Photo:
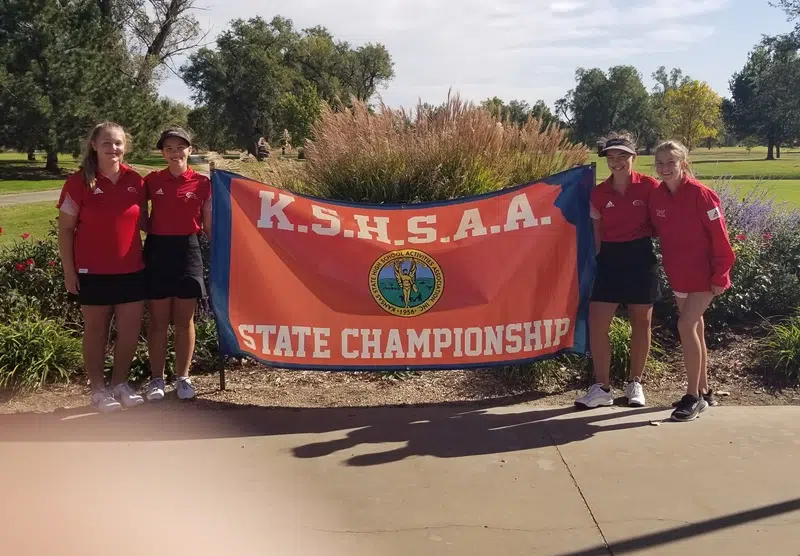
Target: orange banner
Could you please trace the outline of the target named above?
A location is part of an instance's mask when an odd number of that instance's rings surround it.
[[[590,284],[594,273],[593,237],[588,213],[589,193],[594,182],[594,167],[585,165],[531,184],[486,195],[433,204],[390,206],[348,204],[303,196],[222,171],[213,171],[212,299],[223,354],[250,357],[279,368],[328,369],[425,369],[485,367],[547,358],[565,352],[587,351],[586,317]]]

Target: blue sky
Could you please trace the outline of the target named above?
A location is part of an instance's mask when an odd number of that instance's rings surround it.
[[[376,41],[386,45],[395,62],[396,78],[378,94],[390,106],[411,108],[419,99],[436,104],[444,101],[449,88],[476,102],[495,95],[507,101],[516,98],[531,103],[543,98],[550,106],[574,85],[574,71],[578,66],[607,68],[621,63],[637,66],[649,88],[653,85],[649,75],[661,65],[680,68],[693,78],[707,81],[721,96],[728,96],[728,79],[744,64],[747,54],[764,34],[779,34],[793,29],[782,10],[770,6],[768,0],[296,0],[287,3],[264,0],[200,0],[202,22],[214,35],[225,29],[230,19],[280,15],[292,19],[298,29],[323,24],[337,37],[355,45]],[[161,87],[162,94],[190,103],[190,92],[178,78],[171,75]]]

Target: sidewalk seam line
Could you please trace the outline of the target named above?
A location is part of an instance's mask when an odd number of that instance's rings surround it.
[[[581,497],[588,512],[595,526],[603,541],[604,545],[610,556],[614,556],[614,553],[609,544],[607,539],[592,510],[587,500],[570,467],[566,461],[548,426],[545,426],[551,441],[574,484],[576,489]]]

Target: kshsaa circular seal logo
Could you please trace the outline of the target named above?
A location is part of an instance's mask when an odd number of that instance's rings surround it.
[[[369,277],[371,294],[380,307],[385,311],[394,315],[404,317],[418,316],[430,310],[438,301],[443,293],[444,279],[441,267],[430,255],[418,250],[408,249],[385,253],[372,266]]]

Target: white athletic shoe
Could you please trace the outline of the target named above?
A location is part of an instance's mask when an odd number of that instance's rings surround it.
[[[191,382],[190,378],[178,378],[176,381],[176,386],[178,398],[184,400],[193,399],[196,395],[196,391],[194,387]]]
[[[113,390],[113,395],[125,408],[134,407],[144,403],[144,399],[140,395],[136,394],[127,382],[117,385]]]
[[[103,412],[113,412],[121,410],[122,408],[121,404],[117,401],[107,389],[103,388],[102,390],[98,390],[92,393],[90,397],[90,402],[93,407]]]
[[[646,404],[643,388],[640,382],[636,381],[632,381],[627,384],[625,392],[625,396],[627,397],[629,406],[642,407]]]
[[[615,403],[611,389],[607,392],[602,389],[602,384],[597,383],[591,386],[587,393],[575,400],[575,405],[590,409],[591,409],[603,406],[611,406]]]
[[[155,378],[150,381],[146,393],[146,399],[149,401],[153,401],[164,400],[166,387],[164,378]]]

